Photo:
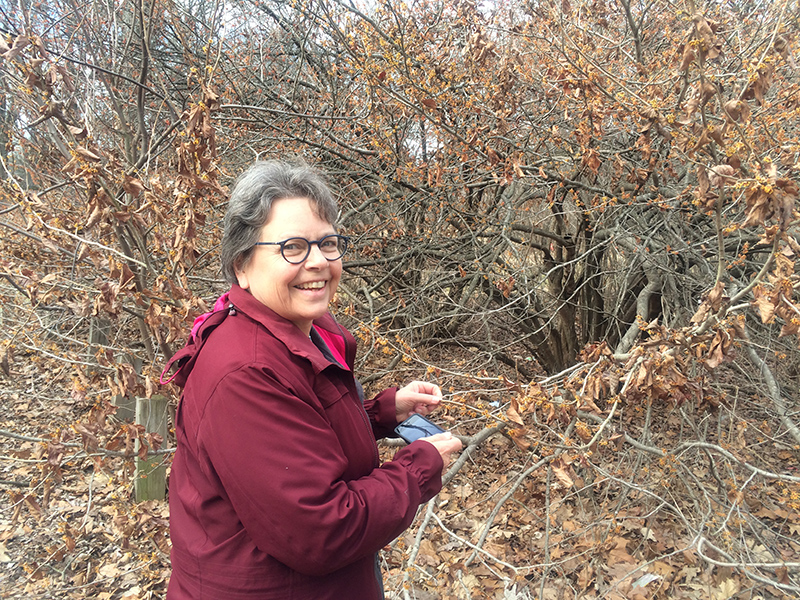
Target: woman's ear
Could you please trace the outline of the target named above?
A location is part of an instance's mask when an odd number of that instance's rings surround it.
[[[239,286],[243,289],[249,289],[249,279],[247,275],[246,269],[241,266],[241,259],[235,262],[234,266],[234,270],[237,280]]]

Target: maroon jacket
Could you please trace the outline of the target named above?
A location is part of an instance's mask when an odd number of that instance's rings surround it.
[[[169,479],[170,520],[173,570],[167,595],[168,600],[235,599],[288,600],[375,600],[384,596],[375,554],[410,525],[419,504],[433,497],[441,488],[442,459],[432,445],[418,441],[398,451],[394,459],[380,466],[375,437],[390,434],[396,422],[393,388],[362,404],[352,372],[356,340],[329,315],[314,323],[316,328],[327,330],[345,352],[348,369],[329,358],[293,324],[274,313],[236,285],[230,291],[230,309],[212,314],[171,362],[180,366],[176,381],[185,387],[174,424],[178,443]]]

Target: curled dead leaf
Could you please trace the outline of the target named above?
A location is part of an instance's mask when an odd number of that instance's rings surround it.
[[[764,288],[758,285],[753,290],[753,300],[751,304],[758,312],[762,323],[770,323],[775,317],[775,304],[769,296]]]
[[[705,196],[709,190],[711,186],[710,180],[706,168],[702,165],[698,165],[697,170],[697,176],[699,187],[699,191],[701,195]]]
[[[529,451],[531,447],[531,443],[527,440],[525,435],[527,431],[523,428],[518,429],[512,429],[508,431],[508,435],[510,436],[512,440],[521,450],[525,451]]]
[[[782,337],[790,335],[797,335],[800,331],[800,319],[795,316],[785,321],[779,334],[779,337]]]
[[[725,113],[731,121],[737,122],[741,120],[748,120],[750,116],[750,108],[747,103],[737,99],[731,100],[724,103],[723,108]]]
[[[708,134],[714,142],[721,146],[725,146],[724,134],[723,130],[713,126],[708,127]]]
[[[69,125],[68,129],[72,135],[79,139],[85,138],[87,134],[87,130],[85,126],[80,127]]]
[[[619,451],[622,449],[625,439],[623,434],[618,433],[613,435],[609,436],[608,440],[613,444],[615,451]]]
[[[574,482],[568,471],[569,467],[560,458],[552,462],[551,467],[553,472],[557,478],[565,487],[570,488],[574,487]]]
[[[711,307],[716,313],[721,307],[723,299],[725,299],[724,293],[725,285],[721,280],[711,290],[708,295],[708,301]]]
[[[764,186],[756,184],[749,187],[745,194],[745,198],[747,211],[745,220],[742,225],[744,227],[762,225],[769,218],[773,215],[774,211],[770,198],[771,194],[765,190]]]
[[[710,177],[709,175],[710,184],[716,187],[720,188],[734,183],[735,170],[732,166],[725,164],[717,165],[711,168]]]
[[[522,419],[518,411],[515,400],[512,400],[511,404],[506,411],[506,415],[509,420],[523,428],[525,427],[524,421]]]
[[[659,117],[658,111],[654,108],[649,106],[644,108],[640,113],[643,118],[653,121],[658,119]]]
[[[700,96],[701,100],[701,104],[706,104],[716,93],[717,89],[715,85],[708,81],[704,81],[701,85],[699,91]]]
[[[595,174],[597,174],[601,165],[601,161],[597,152],[594,148],[590,148],[582,157],[582,165],[587,167]]]
[[[3,356],[0,360],[0,368],[6,377],[10,377],[11,375],[10,370],[9,349],[7,348]]]
[[[75,153],[80,156],[87,160],[92,161],[100,161],[102,156],[82,146],[80,146],[75,149]]]
[[[686,45],[683,52],[682,60],[680,68],[680,71],[686,71],[692,63],[696,58],[696,53],[691,45]]]
[[[703,150],[712,140],[709,128],[703,128],[695,144],[690,148],[688,148],[687,155],[692,156],[697,152]]]
[[[718,329],[710,345],[705,362],[706,366],[710,369],[714,369],[722,363],[728,356],[733,339],[725,330]]]
[[[722,53],[722,45],[716,37],[715,32],[718,26],[715,22],[709,20],[702,14],[698,12],[693,15],[692,20],[694,24],[694,36],[695,40],[699,41],[698,48],[701,59],[705,59],[712,60],[718,58]]]
[[[131,196],[136,197],[144,190],[144,185],[140,179],[126,175],[123,183],[123,187],[126,193],[130,194]]]
[[[60,74],[65,86],[70,93],[74,93],[75,89],[74,83],[67,70],[63,65],[56,65],[56,71]]]
[[[762,64],[758,71],[756,76],[745,91],[742,99],[755,99],[759,106],[763,105],[765,95],[772,86],[774,75],[774,66],[771,64]]]
[[[28,36],[20,35],[15,39],[11,48],[9,48],[3,53],[3,57],[8,60],[13,60],[17,58],[21,53],[23,49],[27,47],[30,43]]]

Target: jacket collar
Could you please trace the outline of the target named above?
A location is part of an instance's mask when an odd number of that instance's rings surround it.
[[[321,350],[295,324],[279,315],[255,298],[248,292],[237,285],[233,285],[229,293],[229,302],[236,312],[240,311],[266,328],[270,333],[284,344],[294,355],[305,358],[310,361],[316,372],[320,372],[332,364],[323,354]],[[328,334],[342,338],[342,345],[346,346],[344,332],[329,312],[321,318],[314,321],[313,326],[324,329]],[[349,351],[346,358],[351,362]],[[352,364],[347,367],[352,368]]]
[[[259,323],[281,342],[296,356],[307,359],[317,374],[328,367],[343,368],[336,363],[330,362],[316,345],[295,325],[261,303],[248,292],[237,285],[233,284],[222,307],[216,307],[212,313],[205,314],[200,322],[195,321],[195,326],[185,346],[168,360],[160,379],[161,384],[173,382],[183,387],[194,366],[198,354],[205,344],[212,332],[228,318],[232,318],[239,312]],[[355,356],[355,342],[350,334],[340,327],[331,314],[328,313],[313,323],[316,328],[325,330],[326,334],[322,336],[330,343],[331,338],[340,340],[339,344],[345,348],[347,369],[352,370]]]

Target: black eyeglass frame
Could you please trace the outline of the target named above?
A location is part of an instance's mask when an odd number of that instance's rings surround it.
[[[350,237],[338,234],[331,234],[316,240],[308,240],[305,238],[297,236],[278,242],[256,242],[253,246],[262,246],[275,245],[280,246],[281,255],[289,264],[301,264],[307,259],[311,251],[312,245],[317,245],[325,259],[330,262],[341,259],[344,255],[349,247]],[[305,254],[302,258],[295,260],[290,260],[285,253],[285,245],[294,240],[303,240],[307,245],[307,249]],[[339,256],[331,258],[326,255],[320,244],[331,238],[337,238],[337,249],[342,242],[344,246]]]

